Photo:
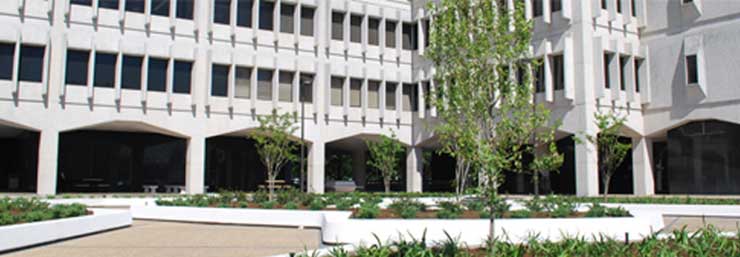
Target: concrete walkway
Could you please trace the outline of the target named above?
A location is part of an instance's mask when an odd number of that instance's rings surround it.
[[[60,242],[9,253],[7,257],[54,257],[58,256],[95,257],[130,257],[138,256],[157,257],[161,256],[186,257],[227,257],[232,256],[249,257],[268,256],[292,252],[301,252],[305,249],[315,249],[319,247],[320,241],[320,231],[316,229],[306,229],[245,226],[181,223],[135,220],[131,227]]]

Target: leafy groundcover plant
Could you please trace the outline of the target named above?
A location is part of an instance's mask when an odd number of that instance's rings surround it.
[[[640,241],[635,241],[627,243],[603,237],[590,240],[583,238],[571,238],[556,242],[532,238],[525,244],[518,244],[508,243],[502,240],[497,240],[483,248],[469,248],[459,243],[456,239],[449,236],[447,240],[433,245],[424,238],[407,240],[403,239],[389,243],[382,243],[380,239],[373,245],[360,246],[352,252],[339,248],[332,249],[327,256],[334,257],[346,257],[350,256],[365,257],[470,257],[488,256],[491,247],[495,247],[496,257],[562,256],[600,256],[613,257],[636,256],[740,256],[740,232],[733,236],[726,236],[712,226],[693,232],[682,230],[673,232],[667,239],[659,239],[656,235],[650,236]],[[293,255],[298,257],[317,256],[303,253]]]
[[[51,205],[36,198],[18,198],[12,199],[7,197],[0,200],[0,226],[49,220],[55,219],[75,217],[90,214],[85,205],[79,204],[69,204]]]

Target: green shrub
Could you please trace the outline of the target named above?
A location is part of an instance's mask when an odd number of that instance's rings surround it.
[[[459,203],[453,202],[444,201],[442,202],[438,202],[438,206],[441,208],[437,211],[437,218],[444,219],[454,219],[459,217],[463,212],[463,207]]]
[[[590,208],[586,213],[586,217],[602,217],[606,216],[607,210],[607,208],[597,203],[593,203]]]
[[[50,204],[35,198],[23,198],[21,197],[12,199],[5,197],[7,198],[0,199],[0,225],[9,225],[19,223],[35,222],[60,218],[67,218],[85,215],[87,214],[87,210],[85,206],[81,204],[62,204],[50,206]]]
[[[532,212],[530,210],[526,209],[521,209],[523,210],[517,210],[510,212],[511,218],[519,219],[520,218],[529,218],[532,216]]]
[[[309,203],[308,208],[311,210],[321,210],[325,208],[326,206],[326,204],[323,199],[317,197],[317,198],[314,199]]]
[[[611,217],[626,217],[631,216],[629,212],[623,208],[621,207],[618,207],[614,208],[607,208],[606,215],[606,216]]]
[[[371,219],[375,218],[379,215],[380,211],[380,210],[379,206],[375,203],[371,202],[363,202],[355,215],[357,217],[355,218],[367,219]]]
[[[273,209],[277,204],[277,202],[275,201],[264,201],[259,204],[260,207],[266,209]]]
[[[471,199],[469,200],[464,202],[466,209],[472,211],[483,211],[485,208],[485,202],[480,200],[481,199]]]
[[[404,197],[397,199],[387,207],[392,210],[395,214],[405,219],[415,218],[418,211],[422,211],[426,209],[426,205],[420,202],[413,199]]]
[[[248,207],[248,202],[244,201],[240,201],[239,203],[238,201],[238,207],[241,208],[248,208],[249,206]]]
[[[285,209],[289,209],[293,210],[294,209],[298,209],[299,207],[299,205],[295,202],[292,201],[287,203],[282,207]]]
[[[525,208],[531,212],[541,212],[545,210],[545,202],[540,198],[536,196],[529,200],[524,200],[520,201]]]
[[[269,200],[269,192],[263,189],[260,189],[253,193],[252,194],[252,202],[254,202],[261,203]]]

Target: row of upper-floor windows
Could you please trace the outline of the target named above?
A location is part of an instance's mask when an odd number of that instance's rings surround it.
[[[551,12],[555,12],[562,11],[562,0],[532,0],[532,12],[535,17],[542,16],[544,12],[544,1],[550,1],[550,8]],[[631,1],[630,16],[636,16],[637,10],[637,4],[636,0],[616,0],[616,9],[617,13],[622,13],[622,1]],[[606,10],[608,7],[608,0],[600,0],[600,4],[601,8]]]
[[[630,56],[622,55],[618,55],[614,53],[606,52],[603,55],[603,70],[604,88],[609,89],[613,86],[612,81],[616,78],[613,76],[619,76],[619,89],[623,91],[626,90],[626,86],[628,79],[633,79],[634,87],[634,91],[640,93],[641,83],[640,71],[644,69],[644,60],[640,58],[636,58],[630,63]],[[618,65],[618,74],[613,74],[612,65]],[[626,70],[632,69],[633,78],[629,78]]]
[[[185,19],[192,19],[193,17],[194,0],[151,0],[150,8],[150,12],[152,15],[165,16],[169,16],[171,11],[170,8],[170,1],[176,1],[175,17]],[[98,8],[111,9],[119,9],[121,3],[125,5],[124,11],[143,13],[146,11],[146,0],[98,0]],[[71,4],[92,6],[94,0],[70,0]]]
[[[384,105],[386,110],[396,110],[397,102],[398,87],[401,86],[401,103],[403,111],[418,111],[418,106],[417,102],[418,96],[418,88],[416,84],[410,83],[401,83],[389,81],[385,81],[385,90],[381,93],[381,86],[382,82],[378,80],[367,80],[366,88],[367,94],[365,99],[367,108],[376,109]],[[364,79],[339,76],[331,76],[330,100],[332,106],[344,106],[346,100],[349,107],[363,107],[363,87]],[[349,89],[348,99],[345,98],[345,90]],[[382,101],[381,94],[384,94],[384,103]],[[429,82],[422,82],[428,87]],[[348,87],[344,87],[347,83]]]

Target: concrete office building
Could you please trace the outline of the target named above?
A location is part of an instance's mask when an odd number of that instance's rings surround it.
[[[448,190],[454,167],[450,158],[433,152],[438,143],[431,130],[437,113],[423,99],[434,91],[433,66],[423,57],[433,17],[425,10],[426,1],[383,0],[373,1],[349,0],[11,0],[0,7],[0,113],[0,192],[35,192],[41,194],[73,192],[142,192],[145,188],[163,190],[182,186],[188,194],[223,189],[255,190],[265,180],[264,170],[247,135],[260,124],[255,118],[275,110],[296,113],[296,125],[305,124],[308,191],[324,192],[327,180],[350,178],[365,191],[381,188],[366,163],[366,140],[393,133],[408,147],[401,177],[393,186],[395,190],[420,191]],[[535,24],[531,54],[545,63],[536,73],[537,101],[553,109],[553,120],[563,121],[558,134],[558,147],[566,156],[560,172],[547,175],[542,186],[545,192],[585,195],[599,194],[598,159],[594,145],[574,143],[570,136],[579,133],[597,133],[592,114],[613,109],[628,117],[623,136],[634,146],[613,183],[614,192],[645,195],[657,193],[740,194],[740,119],[740,63],[733,61],[740,53],[740,1],[724,0],[525,0],[528,12]],[[511,174],[502,190],[512,193],[528,193],[531,189],[528,177]],[[340,169],[329,163],[342,158],[353,167],[351,174],[336,174]],[[289,181],[296,177],[290,166],[280,177]],[[510,6],[515,0],[501,1]]]

